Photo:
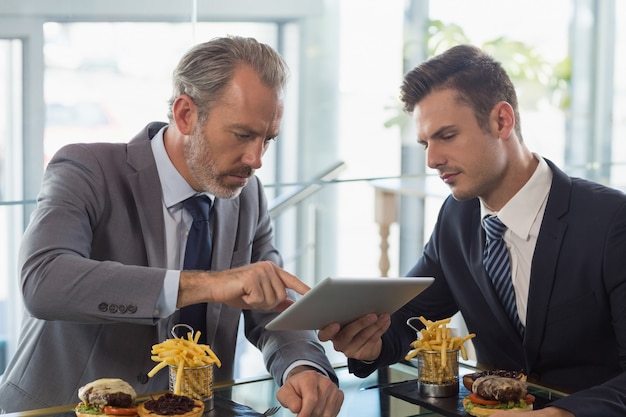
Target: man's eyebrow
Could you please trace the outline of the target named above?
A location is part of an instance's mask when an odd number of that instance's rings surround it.
[[[266,136],[257,131],[251,127],[247,125],[239,123],[235,123],[228,126],[232,129],[240,130],[245,132],[254,136],[263,136],[267,138],[274,138],[278,137],[280,133],[279,131],[271,132],[270,133],[270,134]]]
[[[227,129],[232,131],[238,134],[244,134],[250,136],[255,137],[259,136],[259,133],[254,129],[248,125],[243,124],[239,123],[232,123],[234,124],[227,125]]]
[[[454,125],[444,125],[446,126],[442,126],[430,135],[429,134],[428,138],[439,138],[443,136],[448,130],[454,129],[457,127]]]
[[[227,126],[232,129],[243,130],[251,133],[255,133],[254,128],[253,130],[250,126],[239,123],[234,123]]]

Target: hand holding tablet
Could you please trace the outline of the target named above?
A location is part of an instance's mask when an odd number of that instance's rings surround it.
[[[265,326],[267,330],[317,330],[337,321],[341,326],[369,313],[381,314],[386,313],[393,313],[429,286],[435,279],[428,277],[413,277],[391,278],[386,277],[370,278],[335,278],[329,277],[322,281],[305,294]]]

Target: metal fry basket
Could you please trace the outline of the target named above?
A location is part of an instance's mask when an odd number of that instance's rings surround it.
[[[185,396],[200,400],[204,402],[206,411],[213,409],[213,372],[214,364],[209,364],[199,367],[184,367],[180,371],[178,366],[173,365],[169,365],[169,391],[174,394]],[[172,327],[171,333],[174,338],[178,337],[175,330],[183,326],[193,333],[193,328],[185,324],[178,324]]]
[[[419,388],[421,394],[436,397],[442,397],[454,395],[459,392],[459,349],[448,350],[444,353],[440,351],[420,351],[417,355]]]
[[[201,367],[183,367],[179,380],[179,387],[176,386],[177,376],[180,369],[176,366],[169,365],[169,391],[178,395],[182,395],[197,399],[204,401],[208,406],[209,402],[206,400],[212,400],[213,396],[213,364],[209,364]]]

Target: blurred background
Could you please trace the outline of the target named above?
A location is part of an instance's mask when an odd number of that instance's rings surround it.
[[[425,165],[423,150],[417,146],[415,134],[398,101],[398,89],[404,73],[427,58],[460,42],[478,45],[502,61],[518,88],[523,136],[530,149],[554,161],[567,172],[621,189],[626,189],[626,34],[626,2],[617,0],[499,0],[385,0],[226,0],[86,0],[82,1],[2,0],[0,4],[0,264],[0,374],[15,348],[23,311],[18,281],[17,248],[36,198],[45,164],[60,146],[71,142],[128,141],[150,121],[165,121],[173,68],[183,53],[194,44],[227,34],[251,36],[275,47],[286,59],[292,71],[281,137],[269,150],[259,174],[266,187],[276,228],[276,242],[284,257],[286,268],[311,285],[328,276],[402,276],[416,261],[433,226],[440,204],[450,191]],[[258,353],[244,342],[239,347],[238,378],[265,374]],[[339,364],[345,359],[328,348],[328,355]],[[463,328],[462,317],[454,317],[458,327]]]

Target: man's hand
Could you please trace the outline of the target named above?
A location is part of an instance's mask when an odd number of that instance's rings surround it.
[[[343,353],[349,358],[360,360],[374,360],[379,357],[382,349],[382,342],[381,337],[391,324],[391,319],[389,314],[385,314],[378,316],[375,314],[368,314],[342,327],[336,323],[331,324],[318,332],[318,338],[323,342],[328,341],[332,341],[335,350]]]
[[[281,404],[299,417],[335,417],[339,413],[344,397],[343,393],[331,379],[308,367],[304,366],[300,366],[291,371],[287,379],[277,394],[277,399]]]
[[[553,407],[547,407],[543,409],[525,412],[504,411],[493,414],[492,413],[492,417],[512,417],[516,416],[541,417],[575,417],[574,414],[559,408]]]
[[[195,271],[181,271],[177,307],[181,308],[188,305],[203,302],[219,302],[243,309],[249,309],[282,311],[294,302],[287,298],[287,288],[295,290],[298,294],[304,294],[311,288],[291,274],[269,261],[263,261],[238,268],[217,272]]]

